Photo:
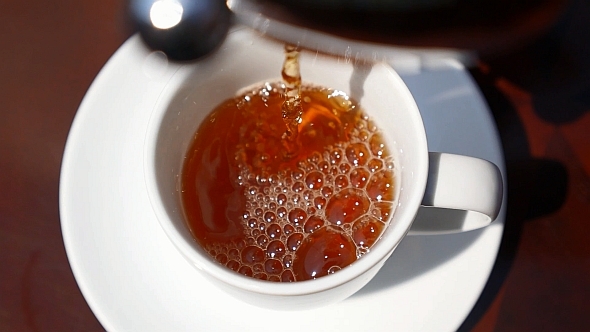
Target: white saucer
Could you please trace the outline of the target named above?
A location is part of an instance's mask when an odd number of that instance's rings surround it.
[[[280,312],[260,309],[235,300],[214,287],[183,259],[166,237],[152,211],[145,188],[143,170],[143,142],[151,110],[167,81],[161,77],[164,72],[174,72],[176,65],[168,63],[156,53],[149,53],[136,35],[125,43],[107,63],[92,85],[79,109],[69,135],[62,166],[60,189],[60,207],[63,237],[71,267],[82,292],[94,313],[107,331],[234,331],[330,331],[406,331],[410,330],[447,331],[456,330],[470,312],[489,276],[500,244],[504,220],[504,207],[497,221],[487,228],[462,234],[433,236],[410,236],[404,240],[373,281],[351,298],[331,307],[301,312]],[[493,120],[476,86],[462,66],[454,61],[442,61],[434,68],[401,74],[414,95],[425,122],[430,150],[463,154],[488,159],[504,170],[501,147]]]

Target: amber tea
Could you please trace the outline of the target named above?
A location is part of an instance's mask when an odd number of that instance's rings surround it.
[[[271,281],[297,281],[313,279],[332,273],[350,264],[369,251],[384,229],[394,208],[394,161],[377,126],[370,120],[357,103],[342,92],[304,84],[300,89],[302,111],[297,128],[297,149],[295,154],[284,148],[285,123],[281,111],[285,98],[285,83],[268,83],[222,103],[203,121],[187,154],[182,175],[182,202],[188,225],[193,235],[206,251],[220,263],[244,275]]]

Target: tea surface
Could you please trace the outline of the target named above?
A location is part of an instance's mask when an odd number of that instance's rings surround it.
[[[356,103],[342,92],[303,84],[300,90],[302,112],[297,129],[296,152],[285,150],[284,137],[286,126],[281,111],[285,90],[284,83],[267,83],[244,94],[226,101],[213,110],[200,126],[188,151],[181,178],[182,200],[188,226],[194,237],[208,253],[220,263],[244,275],[266,280],[287,282],[314,279],[340,270],[364,255],[380,236],[394,208],[394,160],[386,147],[380,131]]]

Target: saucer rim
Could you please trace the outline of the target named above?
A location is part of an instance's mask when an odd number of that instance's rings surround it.
[[[75,118],[67,141],[62,164],[60,184],[60,211],[62,232],[68,258],[76,280],[85,298],[95,315],[107,330],[118,330],[97,298],[92,297],[92,276],[88,276],[89,272],[83,270],[78,262],[83,259],[83,254],[73,242],[75,236],[72,232],[72,223],[76,223],[79,218],[72,216],[80,211],[73,212],[71,207],[66,204],[72,185],[70,177],[78,159],[76,155],[78,142],[76,140],[80,135],[86,124],[91,121],[91,117],[98,93],[103,90],[112,76],[117,74],[117,66],[131,53],[136,52],[142,47],[138,37],[134,36],[119,48],[99,73],[89,89],[80,106]],[[495,223],[495,228],[498,235],[494,242],[498,245],[492,250],[494,254],[486,270],[485,277],[480,283],[480,292],[474,294],[472,304],[466,310],[455,327],[459,326],[470,312],[486,282],[494,262],[500,242],[504,219],[503,212]],[[455,66],[464,73],[464,68],[459,63],[452,63],[451,66]],[[485,111],[487,106],[483,105]]]

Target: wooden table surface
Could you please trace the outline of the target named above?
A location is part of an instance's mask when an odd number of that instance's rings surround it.
[[[508,210],[505,230],[499,254],[490,278],[480,298],[460,330],[465,331],[590,331],[590,112],[590,1],[574,0],[569,3],[555,23],[540,35],[511,49],[487,58],[470,70],[486,98],[499,128],[507,162],[508,184]],[[89,1],[69,0],[39,1],[0,1],[0,331],[91,331],[103,329],[92,313],[78,289],[67,260],[62,240],[58,207],[58,189],[61,160],[68,131],[76,111],[88,87],[106,61],[131,33],[126,19],[124,2],[117,0]]]

